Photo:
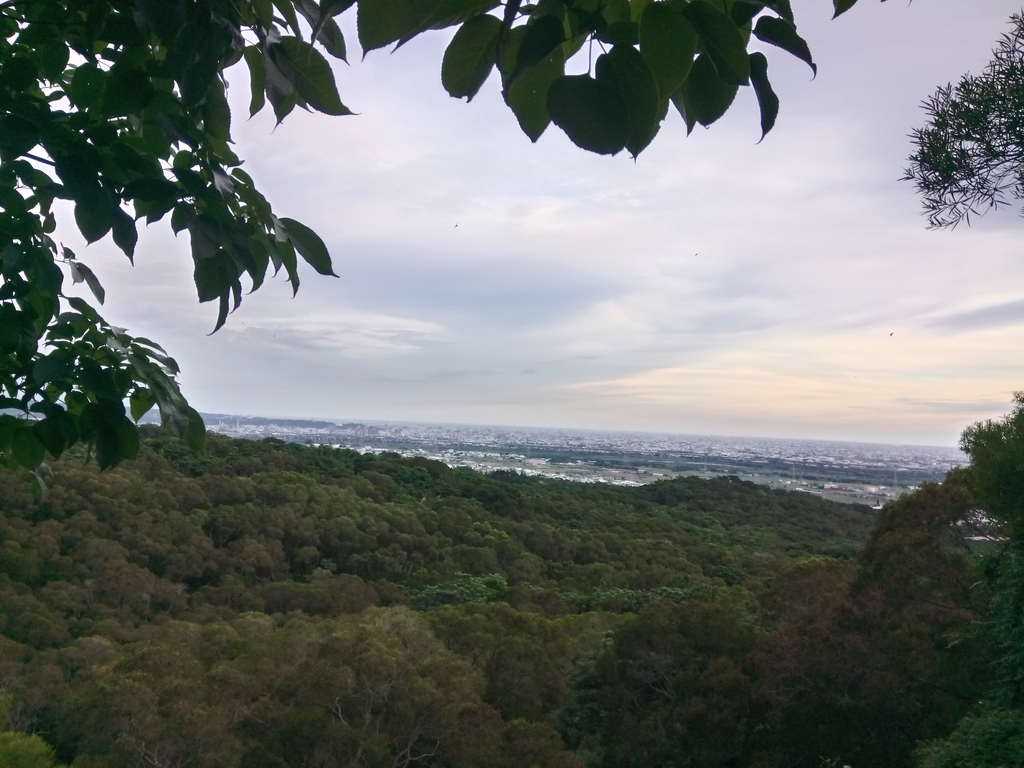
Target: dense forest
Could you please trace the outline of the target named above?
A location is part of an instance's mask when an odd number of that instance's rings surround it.
[[[996,620],[1001,545],[976,507],[972,470],[959,471],[875,512],[798,493],[770,490],[734,478],[681,478],[636,488],[574,484],[507,474],[485,475],[423,459],[212,436],[203,455],[150,427],[138,459],[102,473],[79,454],[51,463],[42,494],[26,472],[0,472],[0,711],[1,764],[28,768],[65,764],[88,768],[299,768],[444,766],[454,768],[766,767],[1023,765],[1024,729],[1014,702],[996,698],[1003,652]],[[994,732],[1010,757],[1004,763],[969,762],[971,738],[991,741]]]

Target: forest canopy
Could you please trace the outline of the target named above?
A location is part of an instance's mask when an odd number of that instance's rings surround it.
[[[881,513],[727,478],[680,478],[635,488],[575,484],[504,473],[485,475],[427,460],[211,435],[205,456],[147,426],[139,457],[105,473],[71,455],[54,464],[46,499],[33,494],[27,471],[0,473],[0,686],[9,699],[9,741],[53,750],[53,761],[80,766],[383,766],[738,766],[909,765],[923,745],[939,753],[962,717],[985,717],[975,706],[995,681],[985,627],[991,602],[980,582],[972,481],[962,472],[887,506]]]

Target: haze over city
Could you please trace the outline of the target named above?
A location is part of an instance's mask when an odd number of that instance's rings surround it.
[[[834,22],[827,3],[805,3],[798,15],[819,67],[817,79],[792,56],[770,55],[771,77],[783,105],[775,130],[760,144],[756,102],[748,92],[718,124],[689,136],[674,111],[640,160],[583,153],[553,126],[532,146],[504,105],[494,77],[470,105],[448,98],[439,83],[439,62],[451,32],[424,35],[392,54],[379,51],[334,67],[343,101],[359,115],[337,118],[296,112],[275,130],[269,109],[245,123],[248,88],[242,66],[230,71],[236,150],[279,215],[293,216],[319,231],[331,250],[340,279],[321,278],[306,269],[297,299],[282,278],[253,296],[211,337],[216,308],[196,303],[188,241],[156,226],[141,236],[134,270],[108,240],[84,249],[72,230],[57,233],[103,276],[109,320],[162,342],[181,365],[183,390],[202,411],[338,419],[386,419],[953,445],[965,424],[1005,413],[1024,378],[1024,358],[1009,352],[1024,343],[1024,263],[1020,258],[1021,220],[1009,209],[948,233],[928,231],[912,186],[899,180],[911,149],[907,134],[926,119],[919,105],[936,87],[982,68],[1016,4],[1002,0],[971,4],[939,0],[909,4],[865,2]]]

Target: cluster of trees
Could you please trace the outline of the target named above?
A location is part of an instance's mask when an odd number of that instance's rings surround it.
[[[638,488],[587,486],[506,474],[487,476],[431,461],[269,441],[239,441],[211,435],[205,456],[152,429],[137,459],[104,473],[72,456],[53,464],[45,498],[33,492],[27,471],[0,473],[0,693],[9,698],[0,751],[22,749],[37,765],[134,766],[526,766],[567,768],[874,765],[1015,766],[1022,734],[1019,652],[1022,557],[1012,527],[996,537],[993,521],[1012,522],[1019,515],[1024,399],[1011,417],[966,433],[974,465],[887,506],[881,513],[727,479],[682,478]],[[965,760],[982,748],[1004,750],[987,762]]]

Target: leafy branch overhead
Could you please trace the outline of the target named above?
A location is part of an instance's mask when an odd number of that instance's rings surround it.
[[[652,142],[672,103],[691,129],[698,123],[708,127],[727,111],[740,87],[751,85],[760,105],[763,135],[774,126],[779,104],[767,76],[767,60],[761,52],[747,52],[751,38],[785,50],[816,70],[808,45],[798,33],[789,0],[750,1],[741,0],[544,0],[536,4],[507,3],[500,17],[490,13],[498,3],[480,2],[478,12],[463,21],[447,49],[442,64],[442,83],[452,97],[472,99],[495,68],[500,72],[503,96],[525,132],[535,142],[552,121],[578,146],[602,154],[615,154],[624,149],[635,157]],[[373,0],[358,4],[360,42],[367,50],[402,41],[424,30],[454,24],[453,2],[401,3]],[[587,62],[585,74],[566,74],[567,64],[574,56]],[[853,4],[844,1],[836,6],[837,15]],[[394,13],[399,4],[406,12]]]
[[[90,244],[109,235],[130,260],[134,257],[138,225],[168,218],[175,233],[188,231],[194,263],[194,278],[199,300],[218,303],[217,330],[241,300],[243,276],[254,290],[264,282],[268,269],[283,270],[296,291],[299,257],[321,274],[334,274],[327,248],[313,231],[295,219],[277,218],[231,148],[231,120],[224,71],[244,58],[260,88],[254,111],[268,101],[280,121],[297,105],[334,115],[351,114],[340,100],[327,58],[302,35],[299,18],[326,53],[344,59],[345,42],[331,12],[344,11],[344,4],[199,2],[55,0],[21,0],[0,5],[0,260],[0,460],[35,470],[43,483],[42,460],[84,440],[105,469],[138,451],[137,420],[156,405],[164,424],[199,449],[205,442],[205,425],[178,390],[176,363],[156,344],[108,325],[89,302],[63,294],[64,273],[87,286],[101,305],[106,293],[93,271],[55,240],[54,199],[70,201],[78,229]]]
[[[11,0],[0,7],[0,462],[35,470],[44,482],[43,459],[85,441],[105,469],[135,455],[139,443],[135,422],[156,405],[163,424],[202,448],[205,426],[177,388],[177,365],[154,343],[107,324],[90,302],[63,294],[65,277],[86,285],[101,305],[106,293],[92,270],[56,240],[55,199],[70,202],[77,227],[89,244],[109,235],[130,260],[135,256],[138,224],[168,220],[174,232],[189,235],[198,299],[218,305],[215,332],[241,302],[244,281],[256,291],[273,269],[298,289],[300,258],[322,275],[334,275],[331,256],[319,235],[297,220],[276,216],[232,148],[226,69],[244,64],[251,84],[249,116],[269,106],[279,123],[297,107],[336,116],[353,114],[339,94],[329,58],[345,61],[350,53],[337,16],[353,10],[363,53],[405,42],[429,30],[458,27],[441,63],[441,84],[454,97],[472,99],[496,68],[505,99],[526,134],[535,142],[552,121],[582,148],[606,154],[639,153],[653,140],[672,103],[689,125],[711,125],[728,109],[740,88],[750,85],[761,106],[762,135],[773,128],[779,107],[763,52],[747,50],[754,40],[780,48],[815,67],[808,46],[798,33],[789,0],[506,0],[298,0]],[[583,74],[566,74],[572,58],[587,63]],[[835,0],[837,16],[853,4],[852,0]]]
[[[994,208],[1009,204],[1010,198],[1024,198],[1024,131],[1021,126],[1024,113],[1024,17],[1018,14],[1011,17],[1012,30],[1001,39],[985,72],[977,76],[965,75],[958,84],[940,88],[924,105],[930,121],[912,135],[915,148],[905,179],[914,182],[921,196],[932,228],[951,227]]]

